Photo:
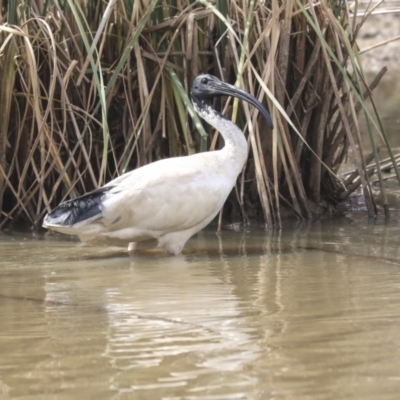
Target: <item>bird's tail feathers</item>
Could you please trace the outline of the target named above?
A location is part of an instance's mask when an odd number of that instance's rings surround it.
[[[88,223],[101,218],[103,209],[103,201],[106,193],[112,189],[112,186],[108,187],[104,187],[74,199],[63,202],[51,212],[45,216],[43,224],[44,228],[61,227],[70,227]]]

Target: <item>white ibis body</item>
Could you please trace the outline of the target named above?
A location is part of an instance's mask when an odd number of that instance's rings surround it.
[[[237,178],[247,159],[247,143],[242,131],[236,125],[214,109],[212,103],[214,97],[225,95],[233,96],[246,101],[258,108],[272,129],[272,122],[269,113],[259,101],[244,91],[223,82],[211,75],[200,75],[194,81],[191,92],[192,102],[198,114],[222,134],[226,145],[220,150],[161,160],[124,174],[96,190],[77,198],[63,202],[44,218],[43,227],[66,234],[77,235],[83,242],[96,241],[133,247],[158,247],[169,253],[176,254],[180,253],[187,240],[206,226],[219,212],[236,182]]]

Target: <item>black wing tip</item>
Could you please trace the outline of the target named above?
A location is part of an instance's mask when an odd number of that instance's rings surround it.
[[[62,203],[44,217],[43,227],[50,226],[59,226],[70,227],[77,224],[94,218],[101,215],[104,208],[102,202],[106,192],[107,192],[113,187],[105,187],[107,188],[102,188],[79,197],[75,199],[68,200]]]

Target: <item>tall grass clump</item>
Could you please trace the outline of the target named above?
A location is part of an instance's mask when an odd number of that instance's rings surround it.
[[[183,155],[220,148],[223,144],[218,134],[203,126],[193,109],[188,96],[193,78],[201,73],[211,73],[230,83],[235,82],[267,105],[273,114],[275,129],[271,133],[254,110],[225,99],[216,105],[240,125],[248,137],[249,159],[225,208],[224,215],[263,219],[270,227],[280,223],[281,215],[293,214],[305,218],[330,210],[361,185],[369,214],[374,215],[376,211],[370,188],[369,175],[361,147],[357,117],[360,111],[365,112],[370,123],[372,142],[374,131],[383,132],[378,120],[367,111],[365,102],[379,78],[368,88],[358,57],[356,39],[359,27],[351,18],[346,0],[314,3],[297,0],[270,1],[240,0],[233,1],[143,0],[78,1],[74,0],[10,0],[1,3],[0,20],[0,228],[19,220],[38,228],[44,214],[60,202],[96,188],[118,175],[161,158]],[[350,147],[355,157],[356,171],[345,180],[337,176]]]

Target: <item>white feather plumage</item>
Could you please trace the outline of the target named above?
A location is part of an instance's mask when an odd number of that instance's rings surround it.
[[[168,253],[179,254],[189,238],[202,229],[217,215],[235,184],[237,178],[247,159],[247,142],[241,130],[233,123],[214,110],[210,104],[200,106],[194,102],[197,113],[222,134],[225,142],[224,149],[187,156],[161,160],[127,173],[113,180],[104,186],[105,191],[101,194],[100,212],[80,222],[66,226],[64,221],[68,211],[48,214],[45,218],[43,226],[49,229],[78,236],[85,242],[96,240],[110,244],[120,244],[139,243],[139,247],[152,247],[156,245]]]

